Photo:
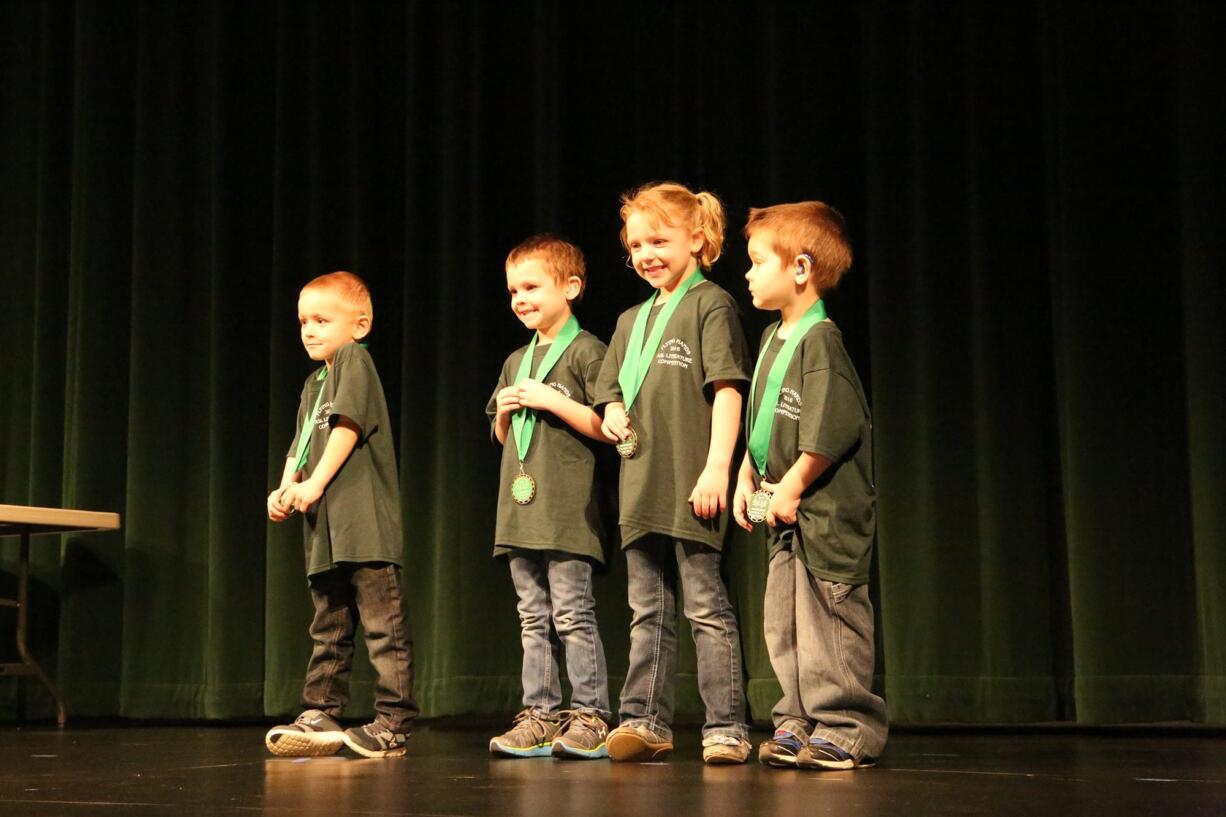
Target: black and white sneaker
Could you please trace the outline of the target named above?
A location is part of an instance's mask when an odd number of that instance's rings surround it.
[[[292,724],[275,726],[266,734],[265,743],[268,750],[275,755],[286,757],[309,757],[331,755],[338,751],[344,742],[342,727],[337,721],[319,710],[311,709],[303,712]]]
[[[391,757],[403,757],[406,753],[406,743],[408,735],[403,733],[394,733],[374,722],[361,727],[350,728],[343,733],[343,743],[358,754],[368,758]]]

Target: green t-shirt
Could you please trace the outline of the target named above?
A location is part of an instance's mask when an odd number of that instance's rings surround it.
[[[298,434],[322,387],[323,393],[314,422],[304,476],[308,478],[322,457],[336,416],[346,417],[359,427],[359,437],[353,452],[333,478],[316,505],[303,516],[307,572],[308,576],[334,568],[339,563],[389,562],[401,565],[403,542],[396,461],[390,421],[382,385],[370,355],[364,347],[352,343],[339,348],[326,378],[320,382],[318,369],[305,380],[298,413]],[[297,455],[298,437],[297,433],[287,455]]]
[[[749,381],[749,354],[736,303],[727,292],[709,280],[695,285],[678,305],[667,326],[634,405],[628,411],[640,441],[636,456],[622,461],[619,488],[623,548],[651,532],[722,548],[727,521],[726,511],[709,520],[698,519],[687,500],[707,461],[715,380]],[[623,400],[618,377],[639,305],[624,312],[619,319],[597,383],[596,406]],[[662,305],[655,306],[645,334],[649,336]]]
[[[818,578],[855,585],[868,583],[876,519],[876,495],[873,472],[871,414],[858,376],[843,344],[841,333],[832,321],[826,320],[812,327],[796,349],[783,380],[768,449],[766,470],[768,482],[778,482],[804,451],[819,455],[832,463],[801,496],[795,526],[769,529],[769,552],[772,557],[790,534],[797,558]],[[757,389],[752,398],[755,408],[760,405],[768,371],[785,342],[776,335],[761,360]],[[761,343],[766,341],[777,322],[765,330]]]
[[[511,498],[510,485],[519,470],[519,456],[513,430],[508,430],[501,463],[494,557],[504,555],[512,547],[541,550],[558,550],[604,562],[597,490],[594,477],[597,442],[579,433],[551,412],[539,412],[523,469],[536,481],[536,494],[529,504],[520,506]],[[605,344],[589,332],[580,331],[543,380],[545,384],[585,407],[592,404],[595,380],[606,351]],[[514,351],[504,362],[498,383],[485,409],[492,425],[496,416],[496,396],[501,389],[513,385],[527,346]],[[532,363],[533,376],[551,345],[537,342]]]

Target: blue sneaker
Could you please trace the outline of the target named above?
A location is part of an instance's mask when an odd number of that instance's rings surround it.
[[[805,736],[786,729],[777,729],[773,734],[772,738],[760,744],[758,756],[760,762],[765,765],[780,768],[795,768],[797,764],[797,755],[805,746]]]
[[[562,759],[596,759],[608,757],[607,742],[608,726],[604,720],[594,713],[577,710],[569,713],[552,742],[552,753],[554,757]]]
[[[875,759],[868,757],[864,757],[858,760],[845,750],[821,738],[814,737],[797,753],[796,762],[799,767],[807,769],[826,770],[844,770],[876,766]]]
[[[549,757],[553,750],[553,740],[559,731],[561,724],[557,717],[532,708],[526,708],[516,715],[512,729],[505,733],[492,739],[489,744],[489,750],[493,755],[513,757]]]

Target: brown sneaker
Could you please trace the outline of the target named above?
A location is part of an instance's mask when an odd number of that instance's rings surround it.
[[[564,759],[596,759],[608,757],[607,742],[608,726],[602,718],[592,712],[574,711],[569,714],[552,743],[552,753],[554,757]]]
[[[608,734],[607,745],[609,756],[613,761],[628,762],[641,762],[659,760],[673,751],[673,742],[656,734],[644,725],[620,726]]]
[[[492,739],[489,744],[489,751],[495,755],[514,757],[549,757],[552,752],[552,742],[562,724],[556,717],[528,707],[516,715],[512,729],[503,734]]]
[[[714,765],[719,764],[739,764],[745,762],[752,748],[748,740],[725,734],[717,734],[704,738],[702,743],[703,747],[702,757],[705,763]]]

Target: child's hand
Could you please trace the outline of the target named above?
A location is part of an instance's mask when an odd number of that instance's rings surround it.
[[[323,493],[323,487],[317,485],[313,479],[308,479],[285,489],[281,499],[282,504],[301,512],[305,512],[320,499]]]
[[[509,386],[500,390],[496,398],[496,412],[498,416],[514,413],[522,407],[519,396],[519,388],[515,386]]]
[[[734,519],[740,527],[751,532],[754,527],[747,517],[747,506],[750,498],[755,491],[755,487],[752,479],[746,480],[743,476],[738,478],[732,503],[732,511]]]
[[[276,522],[285,521],[290,516],[290,505],[284,502],[283,497],[287,487],[279,487],[268,495],[267,506],[268,517],[271,521]]]
[[[728,475],[725,469],[706,467],[700,475],[688,499],[692,505],[694,513],[701,519],[712,519],[725,509],[727,504]]]
[[[762,488],[773,492],[767,512],[767,522],[772,528],[784,523],[790,525],[796,523],[796,515],[800,500],[799,494],[790,492],[783,487],[783,483],[775,484],[763,482]]]
[[[627,439],[630,433],[630,423],[623,404],[619,402],[611,402],[605,406],[604,415],[601,427],[602,433],[611,441],[615,443]]]
[[[551,411],[557,400],[561,395],[558,391],[538,381],[531,379],[525,379],[518,384],[518,400],[521,405],[528,408]]]

